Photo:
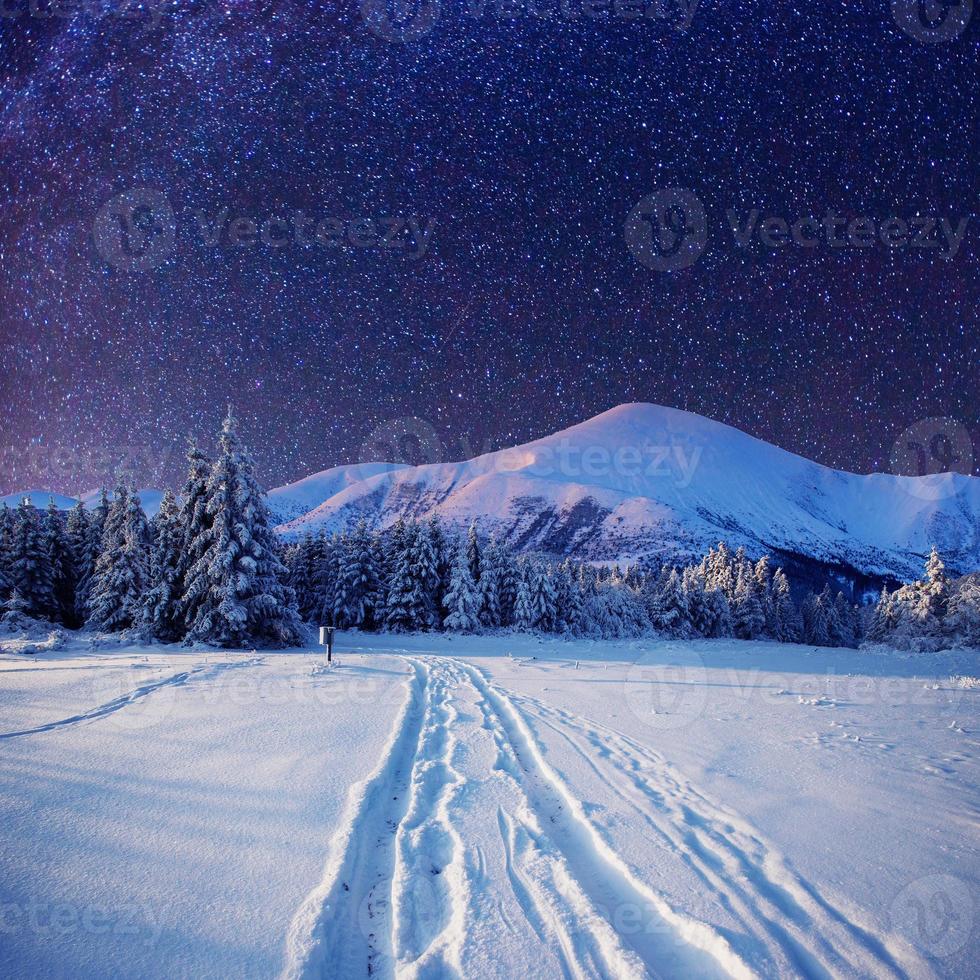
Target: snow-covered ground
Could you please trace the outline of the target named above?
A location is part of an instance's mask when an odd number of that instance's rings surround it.
[[[192,652],[159,648],[90,653],[74,646],[38,658],[0,658],[0,975],[5,977],[446,976],[484,977],[773,976],[975,976],[980,956],[980,767],[980,661],[968,653],[910,656],[731,641],[576,643],[521,637],[378,636],[343,634],[337,668],[323,671],[310,653]]]

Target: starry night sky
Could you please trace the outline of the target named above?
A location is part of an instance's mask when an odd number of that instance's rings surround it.
[[[978,304],[980,300],[980,8],[960,37],[928,44],[901,31],[887,2],[702,0],[687,31],[670,5],[659,18],[500,16],[492,2],[480,17],[461,0],[445,0],[431,31],[402,42],[379,37],[379,9],[291,2],[161,3],[159,19],[119,16],[120,0],[100,17],[89,0],[71,17],[0,17],[0,403],[3,409],[2,492],[33,486],[77,493],[109,478],[110,457],[146,447],[131,465],[137,484],[178,484],[186,435],[210,440],[230,399],[267,487],[357,458],[374,427],[406,415],[428,420],[452,459],[542,436],[626,401],[655,401],[710,416],[828,465],[859,471],[886,469],[898,434],[926,416],[951,416],[978,439]],[[793,219],[834,209],[847,216],[972,219],[955,259],[924,249],[738,246],[728,225],[726,208]],[[224,210],[256,222],[301,210],[313,219],[362,223],[409,215],[433,231],[424,256],[361,243],[234,246],[208,242],[200,227]],[[636,259],[624,239],[624,221],[642,198],[664,187],[683,187],[699,197],[707,217],[707,248],[690,268],[659,273]],[[150,242],[150,269],[131,269],[113,248],[114,198],[135,191]]]

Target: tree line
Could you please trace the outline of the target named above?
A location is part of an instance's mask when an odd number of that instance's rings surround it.
[[[26,616],[99,632],[136,631],[159,642],[200,642],[224,647],[297,645],[304,640],[304,623],[391,632],[440,630],[465,633],[509,629],[594,638],[668,637],[761,639],[826,646],[856,647],[864,639],[896,645],[980,642],[980,584],[951,584],[934,550],[924,580],[883,594],[875,607],[861,610],[828,586],[797,601],[786,575],[765,556],[755,561],[721,543],[699,562],[678,568],[604,567],[513,552],[497,538],[482,539],[473,525],[464,536],[447,529],[436,516],[426,521],[400,519],[387,530],[373,532],[363,520],[346,533],[308,535],[292,543],[280,540],[229,411],[213,461],[194,444],[187,453],[188,475],[179,498],[168,490],[153,521],[148,520],[134,490],[120,486],[90,511],[80,503],[65,515],[52,502],[43,514],[27,498],[13,511],[0,507],[0,595],[8,615]]]

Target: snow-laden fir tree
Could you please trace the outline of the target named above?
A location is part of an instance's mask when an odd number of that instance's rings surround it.
[[[470,556],[466,546],[461,540],[457,545],[450,569],[450,579],[444,602],[445,613],[444,628],[451,631],[464,633],[475,632],[479,627],[479,615],[480,601],[478,589],[470,570]]]
[[[75,593],[75,614],[77,622],[85,622],[89,615],[89,597],[96,564],[102,551],[103,538],[110,507],[107,490],[103,487],[100,492],[99,503],[87,516],[87,527],[85,533],[85,542],[81,549],[78,560],[78,577]]]
[[[334,618],[341,586],[341,568],[343,557],[343,541],[341,536],[336,533],[328,537],[321,532],[315,541],[314,555],[313,592],[313,604],[310,618],[317,625],[335,626]]]
[[[549,569],[542,563],[532,563],[530,581],[532,609],[532,627],[549,633],[555,631],[557,620],[557,609],[555,591]]]
[[[420,524],[413,522],[411,528],[411,566],[413,579],[416,586],[414,617],[420,629],[438,628],[442,618],[438,600],[442,585],[439,576],[439,557],[436,553],[429,524]]]
[[[648,613],[654,629],[665,636],[682,638],[689,635],[691,627],[691,617],[686,595],[683,588],[681,577],[676,569],[669,569],[654,586],[652,593],[648,593]]]
[[[73,604],[70,613],[72,626],[80,625],[84,620],[82,613],[85,599],[80,593],[82,589],[82,583],[89,581],[97,552],[91,551],[90,536],[90,518],[81,500],[68,513],[65,524],[66,535],[74,576]]]
[[[51,604],[46,613],[47,618],[71,627],[75,625],[74,618],[74,596],[76,581],[75,565],[66,529],[65,518],[52,497],[43,520],[42,532],[44,553],[50,569],[51,585]]]
[[[827,612],[819,596],[810,592],[805,599],[802,606],[803,638],[805,643],[817,646],[830,646],[831,642]]]
[[[759,585],[750,563],[743,559],[740,564],[735,590],[734,617],[734,630],[737,637],[748,640],[757,639],[763,635],[766,623],[764,610],[761,602]]]
[[[944,622],[944,630],[947,641],[951,646],[961,645],[969,647],[980,648],[980,578],[972,576],[961,580],[955,590],[949,596],[947,612]]]
[[[47,553],[41,518],[29,497],[24,497],[15,513],[9,572],[11,591],[15,590],[19,593],[26,615],[37,618],[49,617],[55,604],[52,570]]]
[[[480,556],[480,574],[478,586],[480,601],[479,619],[482,625],[489,628],[496,628],[502,625],[501,598],[503,569],[502,556],[495,541],[492,537]]]
[[[116,491],[106,519],[101,552],[95,566],[88,603],[89,613],[87,624],[90,628],[107,632],[116,632],[131,628],[141,622],[143,602],[149,579],[150,529],[135,489],[128,490],[120,486]]]
[[[402,524],[396,527],[395,534],[391,537],[388,563],[389,571],[385,602],[385,629],[394,632],[407,632],[417,628],[416,619],[418,612],[418,590],[412,574],[412,542],[407,528]]]
[[[334,605],[334,622],[339,628],[362,627],[372,622],[379,587],[370,534],[365,521],[361,520],[350,535],[344,540],[340,550],[337,593]]]
[[[285,571],[279,556],[279,545],[264,495],[254,477],[251,459],[239,443],[233,416],[230,407],[221,432],[219,457],[213,465],[207,488],[207,515],[211,523],[204,536],[209,545],[201,560],[191,571],[192,576],[203,571],[209,576],[210,588],[192,631],[194,638],[224,645],[237,645],[246,642],[269,646],[284,646],[299,642],[301,625],[292,592],[285,583]]]
[[[499,585],[498,589],[500,610],[500,625],[504,627],[512,625],[514,620],[518,586],[518,570],[517,561],[513,553],[508,546],[501,542],[497,542],[496,548],[497,552],[496,563],[499,570]]]
[[[513,616],[513,625],[516,630],[529,631],[535,627],[535,615],[533,602],[532,569],[529,559],[519,559],[517,563],[516,580],[516,593]]]
[[[772,578],[771,593],[771,599],[775,632],[773,634],[774,638],[782,642],[795,643],[800,641],[801,622],[798,611],[792,597],[789,581],[781,569],[777,569]]]
[[[482,549],[480,543],[477,531],[476,523],[474,520],[470,525],[467,534],[466,551],[470,572],[474,582],[478,584],[480,577]]]
[[[553,577],[556,607],[556,631],[572,636],[581,636],[585,632],[583,595],[571,561],[567,560],[554,570]]]
[[[227,647],[253,646],[286,646],[300,642],[301,626],[293,593],[285,583],[286,571],[279,558],[276,537],[265,499],[253,476],[251,461],[239,442],[234,418],[229,408],[220,437],[220,450],[208,480],[206,511],[210,524],[202,532],[203,540],[200,556],[188,573],[187,590],[196,611],[187,639]]]
[[[6,600],[10,595],[12,590],[11,575],[11,566],[14,529],[14,518],[7,504],[4,502],[0,504],[0,601]]]
[[[192,438],[189,442],[186,455],[187,473],[180,502],[180,524],[183,530],[184,540],[180,560],[176,570],[175,592],[179,595],[179,613],[185,633],[195,622],[202,594],[197,592],[192,593],[188,587],[191,569],[201,561],[208,544],[208,534],[211,524],[211,517],[208,511],[208,489],[213,463]]]
[[[149,589],[144,599],[143,620],[152,637],[165,642],[177,641],[183,637],[185,628],[180,605],[180,572],[185,541],[185,534],[181,519],[181,509],[172,491],[168,489],[163,496],[158,513],[153,521],[155,531],[149,566]]]
[[[587,634],[605,638],[633,638],[649,633],[651,626],[644,604],[634,590],[622,583],[617,584],[611,580],[596,583],[585,602],[583,618],[584,630]]]

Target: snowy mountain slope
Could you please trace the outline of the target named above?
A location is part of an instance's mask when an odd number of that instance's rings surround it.
[[[0,506],[5,504],[12,509],[16,508],[25,497],[29,497],[33,505],[39,509],[47,509],[49,501],[53,498],[57,507],[62,510],[69,509],[77,504],[77,498],[70,497],[48,491],[36,490],[24,490],[0,497]]]
[[[47,491],[34,490],[16,492],[0,498],[0,504],[6,503],[10,508],[16,508],[25,496],[29,496],[34,506],[40,509],[46,509],[51,498],[53,498],[58,508],[64,510],[72,509],[80,498],[87,509],[93,509],[99,505],[101,490],[96,489],[83,494],[79,497],[73,497]],[[158,512],[164,491],[149,488],[137,491],[140,501],[147,516],[151,518]],[[111,491],[108,498],[112,499]]]
[[[485,533],[495,533],[516,548],[574,555],[580,559],[624,562],[641,558],[659,561],[699,556],[721,538],[756,555],[766,551],[813,560],[863,575],[905,578],[919,574],[923,555],[936,543],[955,571],[968,572],[980,568],[980,479],[954,474],[915,478],[883,474],[857,475],[830,469],[785,451],[724,424],[678,410],[647,404],[626,404],[547,438],[466,461],[396,469],[356,481],[281,528],[286,534],[341,530],[364,516],[372,526],[388,526],[400,516],[425,518],[434,513],[456,526],[475,521]]]
[[[351,465],[334,467],[311,475],[295,482],[272,490],[267,495],[267,501],[276,520],[281,523],[296,519],[309,512],[347,487],[374,476],[403,468],[402,464],[367,462]]]

